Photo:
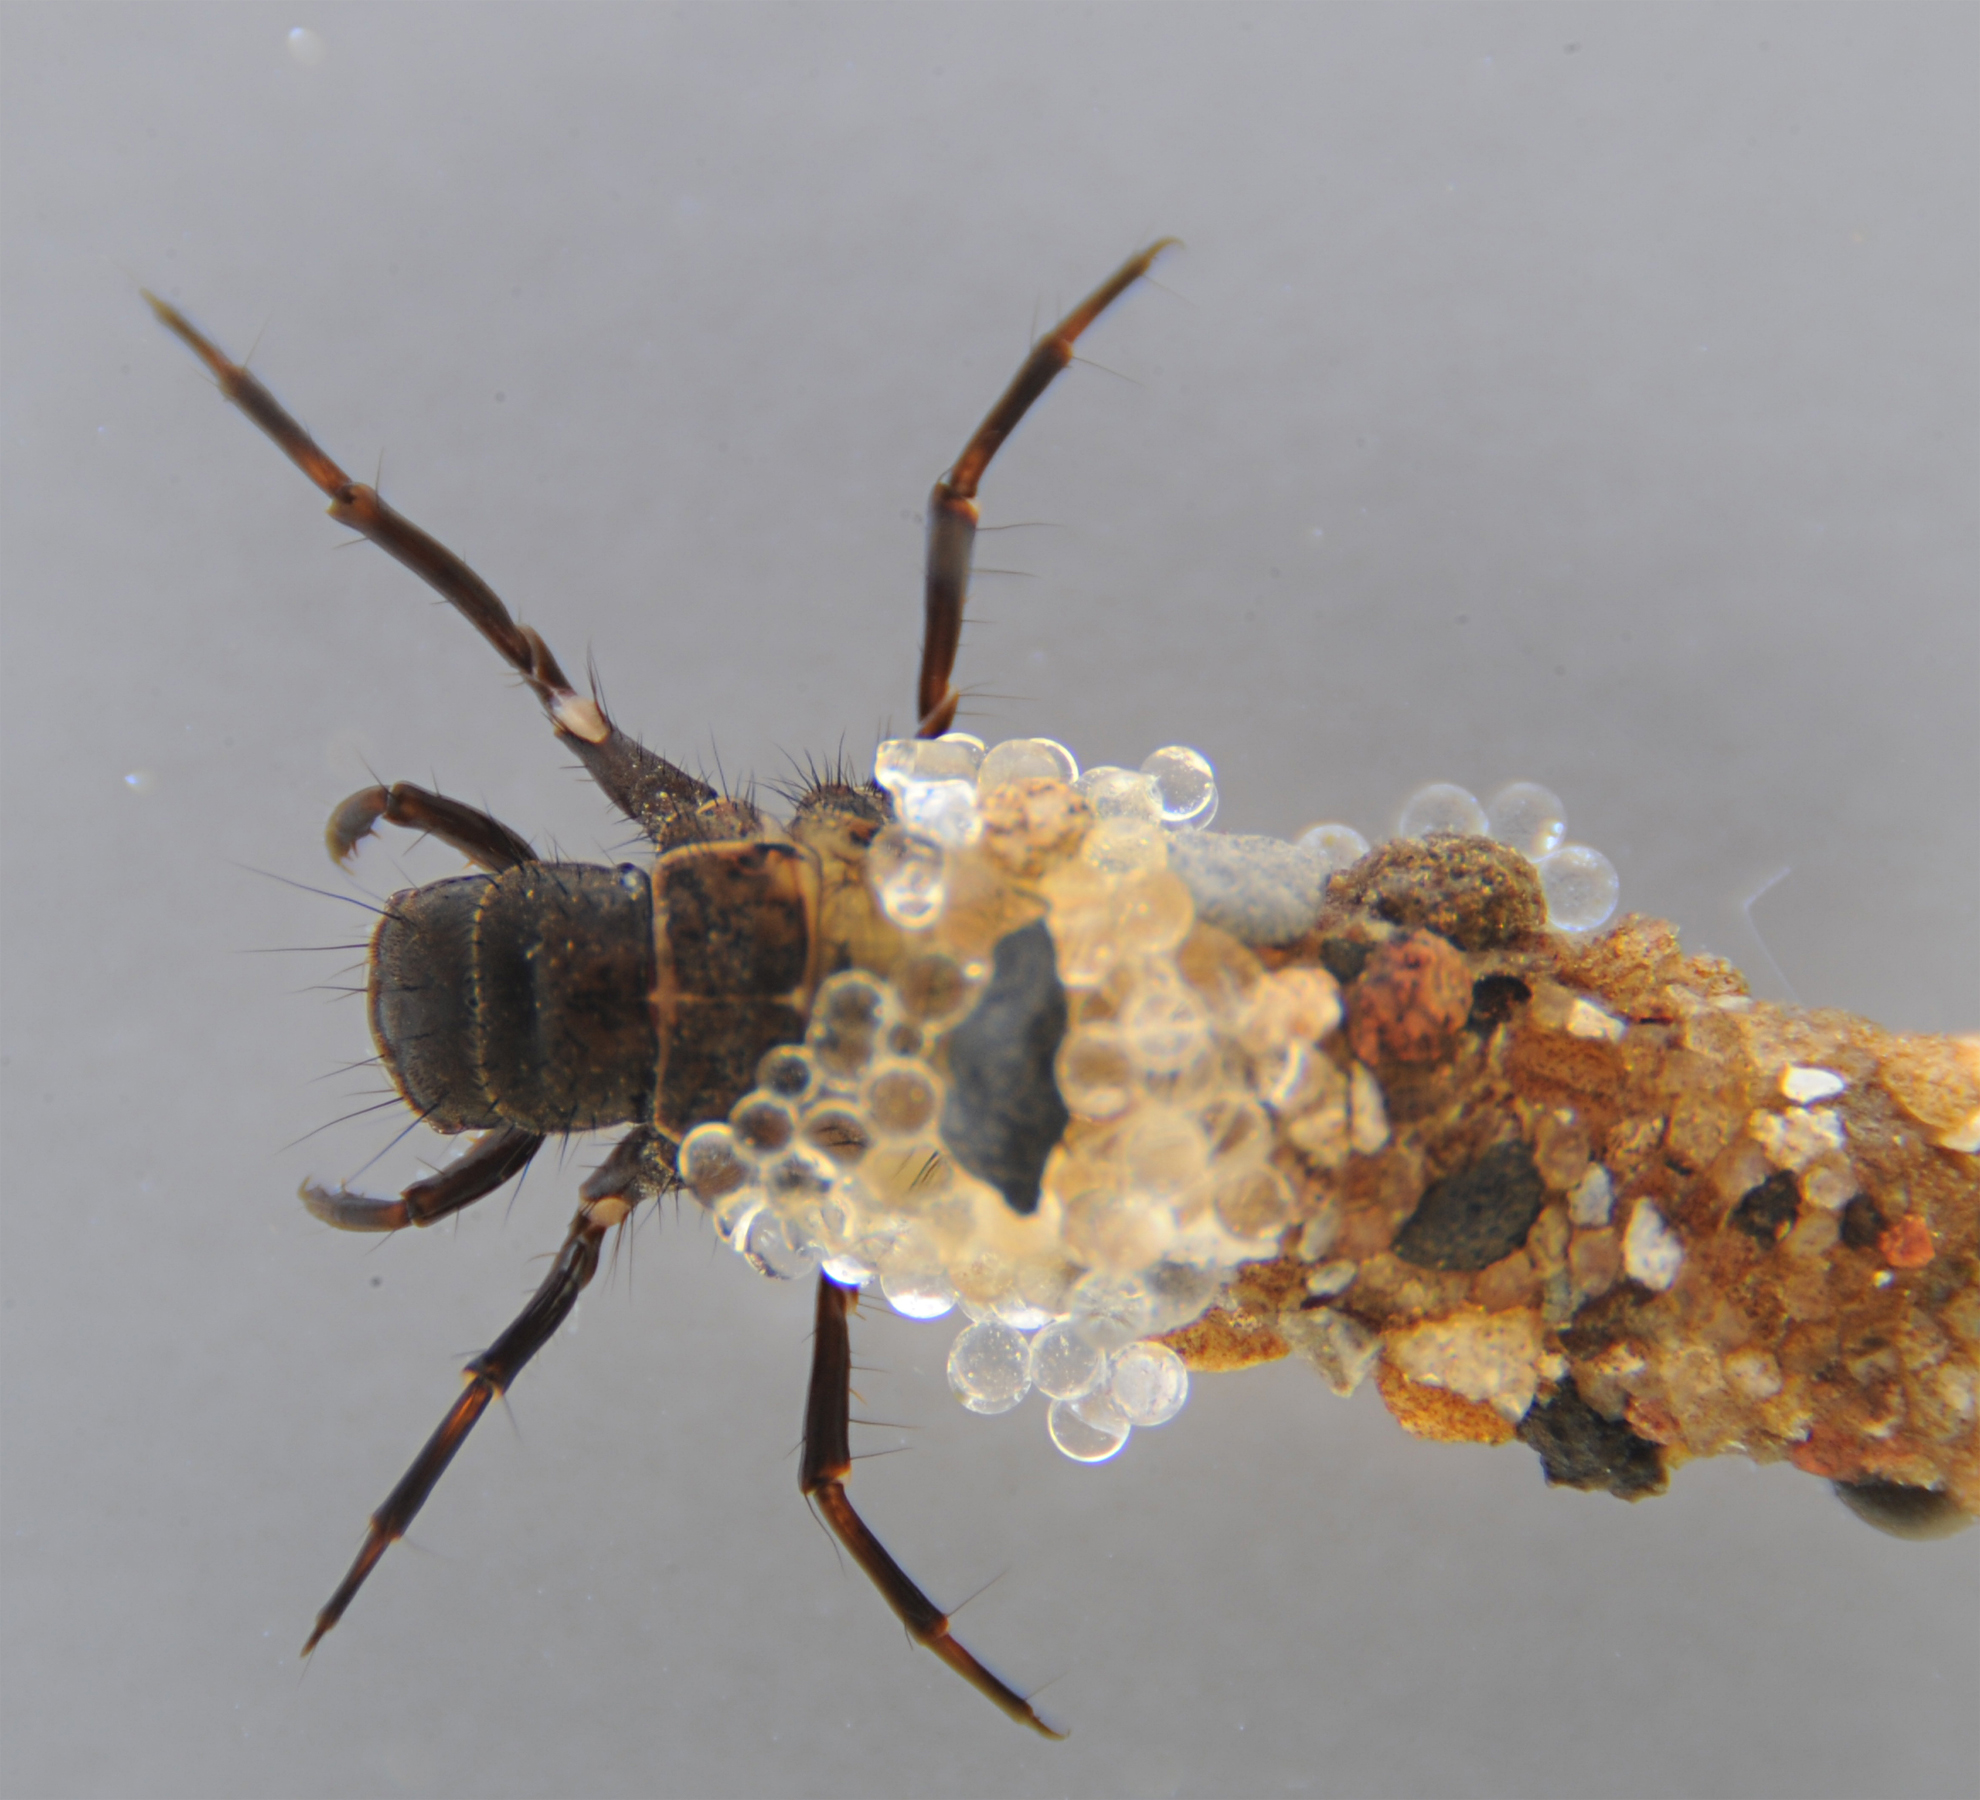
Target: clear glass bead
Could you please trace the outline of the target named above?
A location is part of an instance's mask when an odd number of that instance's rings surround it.
[[[898,1239],[879,1265],[880,1288],[895,1312],[915,1320],[929,1320],[946,1315],[955,1307],[956,1294],[933,1248],[919,1232],[910,1231]]]
[[[1102,1462],[1117,1454],[1127,1441],[1132,1427],[1117,1409],[1088,1409],[1087,1402],[1060,1399],[1053,1402],[1048,1413],[1048,1432],[1055,1446],[1070,1459],[1086,1463]],[[1087,1410],[1093,1410],[1093,1418],[1086,1416]]]
[[[1166,1345],[1145,1339],[1120,1351],[1111,1359],[1107,1395],[1130,1425],[1153,1428],[1169,1421],[1182,1409],[1189,1395],[1189,1373],[1180,1356]]]
[[[1406,800],[1398,821],[1398,835],[1404,838],[1422,838],[1434,832],[1446,832],[1472,836],[1488,835],[1488,823],[1485,811],[1475,796],[1467,790],[1450,783],[1432,783],[1417,790]]]
[[[1233,1175],[1218,1184],[1214,1204],[1219,1220],[1234,1236],[1255,1241],[1275,1237],[1292,1218],[1294,1198],[1286,1178],[1271,1164],[1261,1164]]]
[[[799,1045],[781,1045],[766,1053],[758,1065],[758,1085],[777,1098],[795,1105],[802,1104],[816,1085],[816,1070],[811,1056]]]
[[[887,1137],[914,1136],[928,1126],[934,1117],[940,1099],[933,1077],[921,1063],[902,1060],[878,1063],[869,1074],[862,1095],[862,1105],[875,1130]]]
[[[801,1141],[810,1148],[827,1157],[841,1169],[855,1168],[873,1146],[872,1128],[862,1113],[849,1104],[812,1105],[803,1116],[800,1129]]]
[[[867,858],[866,872],[878,902],[890,920],[907,930],[929,926],[939,917],[947,898],[945,854],[940,846],[894,825],[877,836]]]
[[[818,1251],[774,1208],[766,1206],[755,1213],[749,1224],[741,1246],[743,1256],[759,1273],[774,1279],[787,1280],[807,1276],[818,1267]]]
[[[711,1206],[749,1181],[753,1172],[738,1150],[734,1133],[727,1123],[713,1122],[695,1127],[682,1141],[677,1164],[680,1175],[704,1206]]]
[[[1565,839],[1565,808],[1558,795],[1536,783],[1519,780],[1500,789],[1487,804],[1486,811],[1491,836],[1536,862],[1559,848]]]
[[[1536,864],[1547,906],[1549,924],[1562,931],[1585,932],[1597,929],[1614,913],[1620,894],[1620,878],[1613,864],[1600,852],[1586,845],[1565,844]]]
[[[1351,866],[1368,853],[1370,846],[1362,834],[1345,824],[1329,822],[1312,826],[1296,839],[1296,847],[1319,859],[1329,874]]]
[[[1084,1118],[1099,1120],[1114,1118],[1127,1111],[1135,1099],[1136,1079],[1125,1038],[1119,1030],[1107,1024],[1078,1028],[1063,1041],[1056,1064],[1058,1087],[1068,1109]]]
[[[1087,836],[1081,847],[1081,859],[1103,875],[1117,878],[1168,867],[1168,853],[1165,830],[1154,821],[1127,817],[1103,818]]]
[[[1222,1276],[1213,1268],[1192,1261],[1176,1260],[1174,1245],[1171,1256],[1142,1273],[1141,1279],[1152,1297],[1148,1329],[1153,1332],[1173,1331],[1198,1319],[1208,1307],[1222,1283]]]
[[[1209,1022],[1204,1007],[1178,975],[1171,973],[1145,981],[1124,1009],[1120,1022],[1129,1053],[1139,1070],[1145,1074],[1172,1075],[1188,1066],[1209,1041]]]
[[[1029,1347],[1024,1337],[1002,1324],[986,1321],[970,1325],[954,1340],[946,1370],[951,1387],[967,1409],[989,1416],[1006,1412],[1021,1402],[1030,1388]]]
[[[995,788],[1017,780],[1041,778],[1070,783],[1077,782],[1080,772],[1077,760],[1064,745],[1048,738],[1023,738],[1002,741],[987,752],[978,775],[979,790],[986,794]]]
[[[797,1113],[788,1103],[761,1089],[744,1096],[731,1112],[730,1121],[738,1153],[747,1160],[760,1161],[780,1154],[793,1142],[797,1132]]]
[[[1097,1272],[1085,1277],[1072,1289],[1070,1321],[1076,1331],[1099,1350],[1113,1351],[1146,1335],[1153,1304],[1146,1284],[1137,1277]]]
[[[769,1201],[785,1214],[794,1216],[830,1197],[836,1182],[837,1168],[830,1158],[807,1147],[796,1147],[762,1166],[759,1177]]]
[[[1040,1392],[1052,1399],[1078,1399],[1096,1390],[1105,1378],[1108,1362],[1107,1354],[1082,1336],[1068,1320],[1046,1325],[1031,1341],[1030,1379]]]
[[[958,780],[974,786],[985,754],[982,741],[964,733],[951,733],[932,740],[916,738],[883,741],[876,752],[874,780],[897,799],[902,790],[917,784]]]
[[[915,835],[950,849],[965,848],[981,835],[982,821],[977,808],[977,789],[973,783],[964,781],[940,781],[910,784],[896,799],[897,814],[902,824]]]
[[[1155,778],[1149,774],[1109,765],[1102,765],[1086,770],[1075,785],[1100,818],[1130,818],[1159,822],[1162,815],[1162,797]]]
[[[1162,822],[1171,829],[1203,829],[1213,821],[1218,808],[1218,792],[1214,769],[1207,758],[1193,748],[1177,745],[1157,749],[1140,765],[1143,773],[1154,777],[1160,798]]]

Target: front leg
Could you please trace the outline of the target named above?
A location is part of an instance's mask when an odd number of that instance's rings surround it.
[[[665,842],[700,808],[717,798],[713,789],[644,747],[613,724],[595,697],[576,694],[549,648],[534,630],[517,622],[492,588],[455,553],[391,507],[372,487],[352,480],[244,365],[234,363],[172,305],[147,291],[144,296],[161,322],[197,354],[212,373],[224,397],[241,409],[330,499],[329,515],[374,543],[434,588],[474,626],[534,692],[562,742],[572,749],[613,803],[657,842]]]

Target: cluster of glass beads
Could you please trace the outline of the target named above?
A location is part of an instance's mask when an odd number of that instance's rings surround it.
[[[1171,834],[1205,827],[1218,809],[1214,771],[1196,750],[1165,747],[1136,769],[1080,767],[1064,745],[1036,737],[997,744],[958,734],[883,743],[874,770],[897,815],[869,852],[865,876],[877,906],[908,947],[884,974],[855,967],[820,985],[804,1042],[772,1051],[727,1121],[698,1126],[681,1145],[680,1170],[725,1240],[763,1274],[788,1279],[822,1268],[840,1283],[878,1287],[896,1312],[913,1319],[966,1316],[947,1363],[951,1387],[970,1410],[998,1414],[1041,1392],[1053,1443],[1077,1461],[1105,1461],[1136,1427],[1166,1423],[1187,1400],[1188,1370],[1160,1337],[1199,1318],[1240,1263],[1269,1258],[1296,1225],[1303,1256],[1324,1257],[1335,1221],[1310,1209],[1272,1160],[1282,1135],[1323,1168],[1381,1149],[1389,1131],[1373,1073],[1322,1048],[1342,1020],[1339,990],[1325,970],[1301,966],[1268,973],[1245,952],[1184,967],[1178,956],[1198,916],[1189,888],[1168,866]],[[1051,931],[1069,1016],[1054,1073],[1072,1120],[1046,1166],[1036,1212],[1023,1216],[947,1151],[938,1131],[946,1095],[940,1040],[972,1010],[1002,936],[1042,917]],[[1559,801],[1531,784],[1515,784],[1485,809],[1458,788],[1425,789],[1404,808],[1403,831],[1490,831],[1545,865],[1563,849]],[[1331,870],[1365,854],[1367,842],[1346,826],[1324,825],[1298,843]]]

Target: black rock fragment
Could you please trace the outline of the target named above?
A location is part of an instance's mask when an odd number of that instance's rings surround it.
[[[1028,1216],[1037,1210],[1043,1167],[1064,1133],[1070,1115],[1055,1083],[1054,1060],[1067,1028],[1067,1003],[1049,930],[1042,919],[1004,937],[995,947],[992,976],[971,1013],[948,1037],[951,1089],[941,1118],[942,1139],[963,1167],[998,1189],[1015,1212]]]
[[[1840,1230],[1841,1239],[1845,1246],[1858,1250],[1875,1248],[1887,1225],[1887,1221],[1872,1198],[1868,1194],[1858,1193],[1843,1208]]]
[[[1531,1000],[1531,990],[1528,984],[1516,976],[1499,974],[1484,976],[1473,983],[1472,1008],[1466,1025],[1471,1030],[1486,1033],[1510,1017],[1514,1006]]]
[[[1431,1184],[1393,1242],[1394,1254],[1413,1265],[1441,1270],[1470,1272],[1484,1269],[1521,1247],[1546,1200],[1545,1188],[1528,1146],[1516,1140],[1495,1145],[1465,1170]]]
[[[1795,1177],[1790,1171],[1776,1172],[1746,1192],[1732,1210],[1728,1222],[1751,1238],[1764,1249],[1773,1249],[1792,1227],[1799,1215],[1801,1195]]]
[[[1371,943],[1346,937],[1328,937],[1321,942],[1318,953],[1321,964],[1343,988],[1352,984],[1360,975],[1374,947]]]
[[[1587,1491],[1605,1491],[1629,1500],[1663,1492],[1669,1484],[1659,1446],[1634,1434],[1623,1421],[1610,1421],[1586,1404],[1570,1381],[1551,1401],[1531,1407],[1517,1428],[1517,1437],[1540,1455],[1546,1484],[1567,1486]]]

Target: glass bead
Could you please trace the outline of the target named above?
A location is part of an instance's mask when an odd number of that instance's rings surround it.
[[[1291,1219],[1294,1202],[1292,1191],[1284,1176],[1270,1164],[1260,1164],[1219,1183],[1215,1198],[1215,1210],[1220,1221],[1236,1237],[1255,1240],[1276,1236]]]
[[[1061,1096],[1070,1111],[1086,1119],[1106,1120],[1126,1112],[1135,1099],[1135,1076],[1123,1033],[1110,1025],[1083,1027],[1068,1035],[1060,1049],[1055,1070]]]
[[[1068,1249],[1092,1266],[1125,1274],[1135,1274],[1157,1261],[1175,1236],[1174,1209],[1137,1194],[1114,1192],[1101,1188],[1083,1192],[1066,1204],[1063,1230]]]
[[[961,849],[975,842],[984,828],[977,806],[977,788],[973,782],[956,780],[911,783],[896,796],[896,811],[901,824],[914,836],[950,849]]]
[[[757,1070],[759,1086],[776,1097],[794,1105],[802,1103],[816,1084],[816,1071],[811,1056],[799,1045],[782,1045],[771,1050],[761,1059]]]
[[[864,1289],[873,1280],[875,1271],[871,1263],[854,1252],[848,1251],[826,1257],[821,1266],[824,1272],[840,1285]]]
[[[1029,1346],[1023,1336],[1002,1324],[986,1321],[970,1325],[955,1339],[946,1365],[950,1385],[967,1409],[992,1416],[1008,1411],[1021,1402],[1030,1387]]]
[[[676,1165],[682,1178],[704,1206],[711,1206],[749,1181],[751,1170],[738,1151],[734,1133],[728,1124],[717,1122],[696,1126],[682,1141]]]
[[[792,1142],[797,1133],[797,1113],[787,1102],[761,1090],[757,1090],[745,1096],[733,1109],[730,1118],[738,1153],[747,1160],[758,1161],[781,1154]]]
[[[883,741],[876,752],[874,780],[897,799],[903,791],[915,785],[946,781],[962,781],[974,787],[984,755],[982,741],[964,733],[951,733],[932,740],[914,738]]]
[[[1406,800],[1398,821],[1398,835],[1404,838],[1422,838],[1433,832],[1447,832],[1470,836],[1488,835],[1487,815],[1476,797],[1467,790],[1450,783],[1432,783],[1417,790]]]
[[[933,1120],[940,1098],[933,1078],[923,1065],[905,1060],[877,1065],[869,1075],[862,1096],[862,1105],[876,1132],[889,1137],[912,1136],[924,1130]]]
[[[1109,765],[1102,765],[1087,770],[1076,783],[1077,790],[1089,803],[1099,818],[1127,818],[1159,822],[1162,815],[1162,797],[1155,778],[1150,774]]]
[[[1540,784],[1519,780],[1500,789],[1487,804],[1486,811],[1491,835],[1536,863],[1560,847],[1565,837],[1565,810],[1560,797]]]
[[[1204,1132],[1193,1117],[1176,1109],[1152,1106],[1143,1109],[1127,1128],[1122,1144],[1122,1166],[1128,1182],[1140,1194],[1171,1203],[1180,1199],[1199,1180],[1209,1165],[1210,1147]]]
[[[738,1247],[751,1222],[763,1211],[765,1203],[761,1189],[752,1185],[738,1188],[715,1203],[710,1210],[710,1217],[720,1241],[733,1247]]]
[[[856,1167],[874,1144],[872,1129],[862,1114],[850,1105],[815,1105],[804,1113],[800,1129],[801,1141],[843,1169]]]
[[[1166,835],[1161,826],[1149,820],[1118,817],[1099,821],[1087,835],[1081,847],[1081,859],[1104,876],[1123,877],[1167,867],[1168,859]]]
[[[1613,864],[1600,852],[1583,844],[1567,844],[1541,859],[1536,865],[1548,911],[1548,923],[1556,929],[1571,932],[1588,932],[1599,928],[1614,913],[1620,894],[1620,878]]]
[[[994,1319],[1000,1306],[1015,1293],[1017,1273],[1007,1259],[989,1247],[977,1247],[966,1251],[951,1263],[949,1271],[960,1304],[972,1319],[980,1322]]]
[[[837,1177],[836,1167],[830,1158],[808,1148],[794,1148],[762,1166],[759,1176],[768,1200],[782,1212],[794,1216],[831,1196]]]
[[[908,930],[924,928],[938,919],[947,899],[945,855],[942,848],[895,825],[882,832],[873,843],[864,868],[882,910],[892,922]]]
[[[880,1288],[895,1312],[911,1319],[930,1320],[948,1314],[956,1305],[956,1295],[931,1244],[917,1231],[911,1231],[900,1237],[879,1265]]]
[[[1157,1427],[1173,1419],[1187,1401],[1190,1383],[1188,1369],[1176,1352],[1159,1342],[1143,1340],[1120,1351],[1111,1359],[1107,1394],[1130,1426]]]
[[[1187,936],[1195,920],[1195,904],[1187,885],[1177,876],[1165,870],[1148,872],[1123,885],[1113,922],[1114,933],[1124,954],[1138,955],[1165,954],[1177,948]]]
[[[1312,826],[1295,841],[1295,846],[1320,861],[1328,874],[1347,868],[1367,854],[1370,848],[1367,840],[1352,827],[1344,824],[1328,822]]]
[[[831,977],[820,989],[814,1004],[806,1041],[827,1081],[846,1086],[860,1079],[891,1017],[891,994],[873,975],[856,969]]]
[[[1203,829],[1213,821],[1219,804],[1214,768],[1200,752],[1186,746],[1170,746],[1154,751],[1141,765],[1142,772],[1154,778],[1160,798],[1162,823],[1171,829]]]
[[[1147,1074],[1175,1074],[1189,1065],[1209,1041],[1209,1023],[1204,1008],[1178,976],[1171,972],[1164,978],[1147,980],[1128,1003],[1121,1016],[1122,1032],[1138,1070]]]
[[[1071,1459],[1086,1463],[1102,1462],[1117,1454],[1127,1441],[1131,1428],[1117,1410],[1097,1413],[1098,1423],[1090,1420],[1078,1409],[1085,1403],[1067,1400],[1054,1400],[1048,1412],[1048,1432],[1055,1446]]]
[[[958,964],[948,956],[937,953],[914,956],[894,971],[893,985],[901,1005],[908,1017],[925,1025],[936,1025],[960,1013],[970,997],[971,987]]]
[[[744,1259],[761,1274],[774,1279],[787,1280],[809,1275],[818,1265],[818,1251],[770,1206],[755,1212],[740,1247]]]
[[[1151,1297],[1150,1332],[1173,1331],[1200,1318],[1223,1283],[1218,1270],[1195,1261],[1178,1260],[1176,1253],[1179,1246],[1172,1246],[1172,1255],[1144,1272],[1141,1277]]]
[[[1050,1399],[1078,1399],[1096,1390],[1106,1376],[1108,1355],[1085,1339],[1069,1322],[1061,1321],[1045,1326],[1031,1341],[1030,1374],[1033,1384]]]
[[[1080,773],[1077,760],[1064,745],[1047,738],[1009,739],[991,748],[984,757],[978,776],[979,791],[985,794],[1012,781],[1041,778],[1070,783],[1076,782]]]
[[[1145,1336],[1153,1304],[1146,1284],[1137,1277],[1097,1272],[1084,1277],[1070,1292],[1071,1322],[1075,1330],[1097,1348],[1108,1352]]]

